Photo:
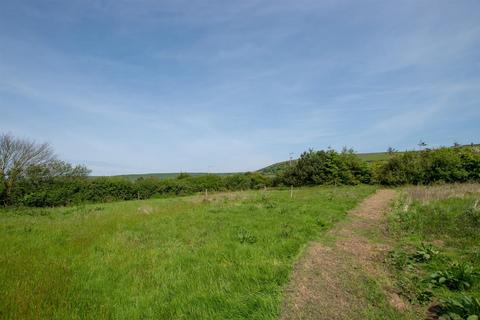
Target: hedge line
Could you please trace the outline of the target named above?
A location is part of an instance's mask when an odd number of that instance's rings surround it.
[[[407,184],[423,184],[480,181],[480,151],[475,147],[458,147],[398,153],[386,162],[369,164],[362,160],[351,150],[337,152],[333,150],[304,152],[298,160],[284,172],[274,177],[268,177],[258,173],[235,174],[227,176],[209,175],[192,177],[184,174],[175,179],[142,178],[132,182],[124,178],[112,177],[91,178],[70,176],[54,177],[42,180],[26,177],[19,182],[12,197],[12,204],[38,207],[66,205],[89,202],[103,202],[192,194],[206,190],[213,191],[229,191],[262,188],[266,186],[295,186],[329,184],[335,185],[376,184],[395,186]]]
[[[57,177],[40,182],[33,181],[26,179],[21,182],[17,188],[14,197],[14,204],[19,205],[39,207],[65,205],[83,203],[106,202],[122,200],[143,199],[176,195],[188,195],[207,190],[212,191],[228,191],[263,188],[272,184],[272,180],[260,174],[254,173],[245,173],[226,176],[210,175],[192,177],[183,175],[178,179],[141,178],[135,181],[119,177],[100,177],[96,178],[76,177]]]

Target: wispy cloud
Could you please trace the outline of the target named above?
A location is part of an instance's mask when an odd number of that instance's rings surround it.
[[[405,1],[393,4],[382,1],[267,1],[253,0],[236,2],[171,0],[74,1],[0,3],[0,125],[3,130],[51,142],[62,157],[87,164],[94,169],[94,175],[149,171],[221,171],[253,170],[310,147],[317,148],[351,146],[360,151],[379,151],[388,147],[407,148],[421,139],[437,143],[448,143],[454,140],[469,142],[480,135],[477,123],[480,119],[480,63],[478,58],[480,35],[476,14],[480,6],[475,0],[456,3],[445,1]]]

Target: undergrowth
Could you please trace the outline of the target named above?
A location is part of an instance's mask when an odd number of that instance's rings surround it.
[[[475,319],[479,316],[478,301],[480,297],[480,225],[479,186],[474,184],[467,187],[463,185],[449,185],[430,187],[421,187],[427,190],[422,190],[418,187],[405,189],[399,199],[395,202],[389,218],[389,232],[397,241],[396,247],[390,252],[387,261],[395,277],[395,281],[397,292],[418,308],[434,310],[435,315],[441,319]]]

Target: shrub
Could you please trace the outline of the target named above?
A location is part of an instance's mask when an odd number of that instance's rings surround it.
[[[286,170],[282,177],[281,182],[286,185],[308,185],[331,184],[338,185],[340,184],[353,185],[361,183],[369,183],[371,179],[371,173],[367,164],[354,154],[353,150],[344,149],[340,154],[334,150],[323,151],[315,151],[311,150],[304,152],[294,165]]]
[[[12,199],[16,199],[13,204],[34,207],[59,206],[89,202],[102,202],[137,199],[144,199],[161,196],[186,195],[202,192],[206,189],[210,191],[222,191],[260,188],[271,185],[273,180],[258,173],[245,173],[226,176],[215,175],[193,176],[185,174],[180,178],[162,179],[154,177],[142,178],[132,181],[122,177],[103,177],[89,178],[85,176],[79,177],[50,177],[46,179],[24,179],[15,190]]]
[[[460,264],[456,263],[451,265],[449,269],[444,271],[439,271],[435,272],[430,275],[430,282],[437,286],[445,286],[451,290],[465,290],[470,288],[476,281],[479,275],[477,271],[470,264],[466,263]]]
[[[480,181],[480,154],[472,148],[466,147],[461,148],[439,148],[433,150],[429,149],[421,151],[412,151],[398,154],[383,164],[375,168],[375,173],[376,181],[382,184],[387,185],[420,184],[430,184],[438,182],[452,183],[453,182]]]

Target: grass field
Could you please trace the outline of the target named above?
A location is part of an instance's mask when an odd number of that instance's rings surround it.
[[[293,200],[288,190],[239,192],[212,195],[205,201],[201,196],[126,202],[65,208],[10,210],[0,211],[0,281],[2,293],[0,297],[0,318],[9,319],[274,319],[278,316],[282,299],[282,293],[292,271],[292,267],[308,241],[316,238],[345,216],[345,212],[376,189],[371,186],[325,187],[295,189]]]
[[[404,190],[402,196],[396,203],[389,220],[389,232],[395,238],[396,248],[390,253],[389,261],[395,276],[395,282],[398,292],[425,314],[428,306],[437,305],[437,309],[456,310],[461,317],[444,319],[466,319],[470,315],[480,315],[480,304],[475,308],[473,304],[469,304],[462,300],[466,296],[467,300],[473,298],[480,299],[480,184],[459,184],[428,187],[411,187]],[[463,313],[456,309],[460,303],[469,313]]]

